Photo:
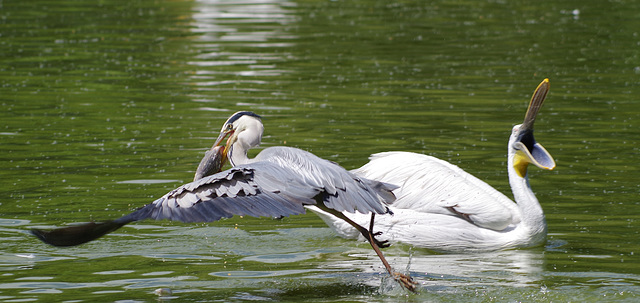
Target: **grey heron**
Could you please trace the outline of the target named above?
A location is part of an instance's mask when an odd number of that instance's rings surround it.
[[[390,208],[395,216],[379,217],[375,226],[389,242],[400,242],[441,252],[484,251],[536,246],[545,242],[547,229],[543,210],[529,184],[527,172],[530,164],[546,170],[553,170],[556,162],[543,146],[536,142],[533,133],[533,124],[550,88],[549,79],[544,79],[535,90],[523,122],[513,127],[508,142],[507,169],[512,192],[516,203],[500,192],[481,180],[450,163],[427,155],[407,152],[385,152],[372,155],[370,162],[353,172],[362,177],[401,186],[393,191],[397,198]],[[311,205],[310,209],[318,213],[332,229],[345,238],[358,238],[352,227],[330,217]],[[366,224],[369,218],[356,214],[344,214],[359,224]]]
[[[312,205],[349,223],[366,237],[390,275],[406,289],[415,291],[416,283],[407,275],[394,271],[384,257],[379,248],[388,246],[385,242],[378,241],[370,230],[350,220],[342,212],[352,213],[357,212],[370,214],[372,222],[375,214],[389,214],[388,206],[395,198],[391,191],[394,187],[388,184],[359,177],[349,172],[335,163],[318,157],[308,152],[294,148],[281,146],[265,148],[253,159],[248,158],[247,150],[260,144],[264,128],[260,116],[252,112],[242,111],[232,115],[225,123],[211,150],[205,155],[196,172],[195,181],[183,185],[133,212],[115,220],[99,222],[93,222],[50,230],[33,229],[32,233],[46,243],[57,246],[69,246],[78,245],[98,238],[132,222],[147,219],[161,220],[165,219],[186,222],[211,222],[236,215],[260,217],[279,217],[306,213],[304,206]],[[232,163],[232,168],[217,173],[227,159]],[[228,135],[229,139],[223,149],[219,146]]]

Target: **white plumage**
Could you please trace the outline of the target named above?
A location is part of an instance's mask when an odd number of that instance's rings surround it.
[[[556,166],[553,157],[533,138],[533,123],[549,89],[549,82],[546,78],[536,89],[523,123],[514,127],[509,139],[507,169],[511,187],[516,203],[481,180],[450,163],[427,155],[405,152],[385,152],[372,155],[370,162],[353,172],[362,177],[399,186],[393,193],[398,199],[390,206],[393,216],[380,216],[375,219],[374,232],[383,232],[379,239],[408,244],[442,252],[475,251],[485,251],[534,246],[544,243],[547,230],[543,211],[528,183],[527,166],[533,164],[544,169],[552,169]],[[307,207],[315,212],[339,235],[346,238],[356,239],[360,236],[351,226],[332,218],[315,207]],[[370,217],[357,214],[345,214],[360,225],[367,225]]]

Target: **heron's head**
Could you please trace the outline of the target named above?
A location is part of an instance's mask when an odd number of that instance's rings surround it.
[[[551,170],[555,168],[555,162],[553,158],[545,148],[540,144],[536,142],[533,133],[533,126],[537,115],[545,99],[550,87],[548,79],[544,79],[537,88],[533,95],[523,123],[513,127],[509,142],[509,156],[513,158],[513,166],[515,170],[520,177],[524,177],[527,172],[528,165],[533,164],[542,169]]]
[[[260,144],[264,128],[260,116],[252,112],[246,111],[240,111],[233,114],[223,125],[219,135],[213,147],[219,146],[226,137],[228,137],[223,154],[231,158],[231,154],[234,144],[245,153],[247,150]]]

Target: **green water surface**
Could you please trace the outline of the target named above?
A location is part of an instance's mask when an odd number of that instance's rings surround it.
[[[638,156],[640,109],[640,4],[632,1],[322,1],[232,0],[78,1],[0,1],[0,302],[214,302],[279,301],[302,302],[565,302],[639,301],[640,294],[640,220]],[[551,91],[536,123],[536,137],[558,161],[555,171],[530,170],[531,184],[547,216],[549,235],[545,247],[481,254],[439,254],[398,244],[384,251],[396,269],[408,269],[421,286],[418,295],[392,288],[380,263],[367,244],[338,238],[313,213],[284,219],[234,218],[206,224],[146,221],[132,224],[95,242],[71,248],[49,247],[28,234],[30,229],[117,218],[191,180],[203,152],[210,147],[225,119],[236,110],[251,110],[263,116],[266,130],[262,146],[287,145],[304,149],[351,169],[363,165],[371,153],[393,150],[430,154],[460,166],[510,196],[506,170],[506,142],[512,126],[521,122],[532,92],[543,78],[551,79]],[[155,289],[168,288],[173,293],[157,296]]]

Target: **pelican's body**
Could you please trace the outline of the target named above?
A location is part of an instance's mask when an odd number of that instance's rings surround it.
[[[370,162],[361,168],[353,171],[359,175],[402,186],[393,192],[398,197],[395,203],[390,207],[393,216],[380,216],[376,218],[374,231],[383,233],[377,239],[392,242],[399,242],[440,252],[483,251],[535,246],[544,242],[546,234],[546,227],[542,210],[539,205],[533,205],[528,214],[531,218],[532,224],[521,224],[521,214],[517,205],[504,195],[479,179],[456,166],[447,162],[427,155],[405,152],[387,152],[373,155]],[[360,236],[351,226],[327,216],[317,209],[309,208],[321,216],[325,222],[341,236],[347,238],[356,239]],[[449,207],[456,209],[461,213],[466,210],[471,218],[487,221],[487,225],[504,226],[500,228],[492,228],[484,227],[453,212]],[[368,216],[356,214],[346,215],[359,224],[365,224],[369,220]],[[383,168],[395,174],[379,175]],[[412,170],[412,173],[401,174],[403,170]],[[460,180],[452,184],[447,180]],[[403,182],[395,182],[399,178],[403,178]],[[463,205],[467,201],[471,205]]]
[[[529,185],[526,166],[530,163],[544,169],[552,169],[556,166],[554,160],[541,145],[535,142],[533,135],[533,122],[549,88],[547,78],[536,90],[523,124],[514,126],[509,140],[507,168],[511,187],[516,203],[486,183],[456,166],[447,162],[430,156],[407,152],[387,152],[372,155],[370,162],[353,172],[362,177],[399,186],[394,192],[397,198],[390,208],[394,215],[379,217],[375,222],[375,232],[382,232],[382,239],[392,242],[399,242],[442,252],[485,251],[534,246],[544,243],[547,230],[543,211]],[[309,208],[319,214],[327,224],[341,236],[347,238],[359,238],[350,227],[329,217],[317,208]],[[347,216],[360,224],[368,223],[368,217],[355,214]]]

